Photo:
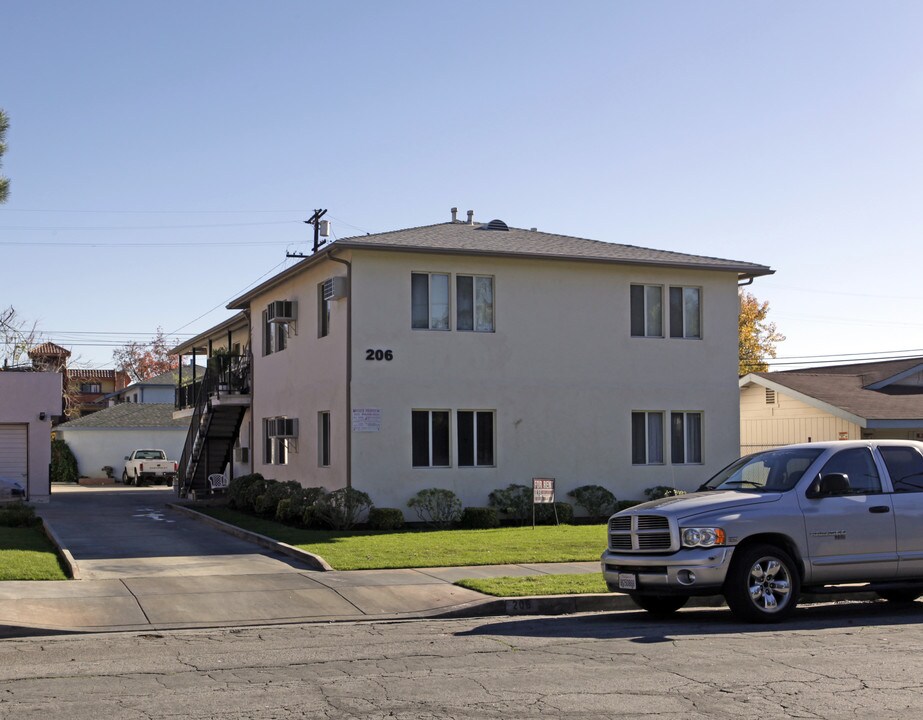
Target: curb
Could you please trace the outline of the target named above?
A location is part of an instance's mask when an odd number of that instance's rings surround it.
[[[60,556],[66,565],[69,576],[74,580],[81,580],[79,568],[71,553],[63,544],[49,523],[43,518],[41,518],[42,526],[44,532],[46,536],[56,547]]]
[[[334,569],[321,557],[296,547],[280,542],[268,537],[224,522],[199,512],[190,507],[173,503],[166,503],[166,507],[179,512],[191,518],[243,540],[251,542],[267,549],[287,555],[306,563],[314,570],[325,571],[330,571]]]

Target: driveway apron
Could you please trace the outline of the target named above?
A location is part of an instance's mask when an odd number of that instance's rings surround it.
[[[272,574],[306,571],[306,565],[281,554],[275,554],[186,517],[167,508],[166,503],[176,498],[171,488],[61,488],[54,486],[51,503],[38,509],[76,560],[82,579],[91,580],[136,577]]]

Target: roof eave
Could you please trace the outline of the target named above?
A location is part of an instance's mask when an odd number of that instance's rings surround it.
[[[743,388],[751,384],[759,385],[776,391],[798,400],[829,414],[865,428],[868,426],[868,419],[854,414],[844,409],[814,397],[793,389],[785,385],[771,380],[755,373],[751,373],[739,378],[739,387]]]

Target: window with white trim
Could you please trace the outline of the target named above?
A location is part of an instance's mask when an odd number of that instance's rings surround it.
[[[287,464],[288,456],[288,446],[287,439],[271,436],[271,428],[277,418],[263,418],[263,438],[264,464],[283,465]]]
[[[450,467],[450,410],[412,410],[412,467]]]
[[[696,287],[669,287],[670,309],[670,338],[701,338],[701,316],[700,289]]]
[[[456,275],[456,331],[494,332],[494,305],[493,278],[489,276]]]
[[[495,467],[495,460],[494,411],[485,411],[458,410],[456,414],[456,426],[458,467]]]
[[[663,287],[658,285],[631,285],[630,290],[631,333],[632,337],[663,337]]]
[[[325,299],[324,290],[325,282],[318,285],[318,338],[329,336],[330,329],[331,299]]]
[[[675,464],[702,464],[702,412],[671,412],[671,462]]]
[[[449,330],[449,275],[441,273],[416,273],[411,274],[412,329]]]
[[[663,464],[664,460],[663,412],[636,411],[631,413],[631,430],[632,464],[640,465]]]

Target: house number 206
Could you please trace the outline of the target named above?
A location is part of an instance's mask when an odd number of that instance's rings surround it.
[[[366,361],[389,361],[393,360],[393,351],[389,349],[385,350],[379,349],[366,349]]]

